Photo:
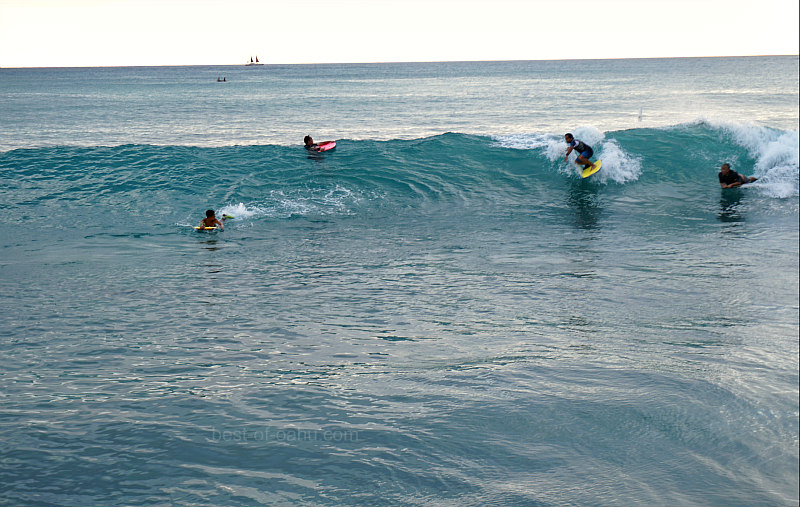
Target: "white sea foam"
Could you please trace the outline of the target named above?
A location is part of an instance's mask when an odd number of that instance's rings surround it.
[[[243,203],[237,203],[239,204],[225,206],[218,210],[218,215],[230,215],[234,217],[238,220],[243,220],[255,218],[266,215],[268,211],[263,208],[258,206],[248,206]]]
[[[754,167],[754,175],[760,179],[750,186],[757,188],[768,195],[774,197],[783,198],[797,196],[800,183],[800,153],[798,137],[798,130],[783,131],[754,125],[746,125],[727,122],[723,123],[709,124],[710,127],[719,129],[730,135],[734,142],[747,150],[752,158],[756,160]]]
[[[559,158],[563,159],[566,150],[566,146],[563,135],[551,134],[542,134],[535,133],[531,134],[520,134],[497,136],[493,138],[497,146],[508,149],[531,150],[539,150],[546,158],[552,162],[556,162]],[[582,129],[577,129],[574,133],[575,137],[586,142],[591,145],[597,140],[602,139],[603,135],[594,128],[591,137],[582,137]]]
[[[637,180],[641,174],[641,161],[636,157],[625,152],[615,140],[605,140],[605,134],[593,126],[581,126],[572,131],[574,137],[593,147],[596,159],[603,159],[602,171],[594,178],[598,181],[603,182],[613,181],[619,183],[624,183]],[[566,150],[566,145],[562,134],[519,134],[493,137],[497,145],[504,148],[538,150],[551,162],[563,161]],[[559,168],[560,172],[570,175],[578,175],[578,169],[574,163],[578,155],[573,152],[570,156],[568,164],[564,164]]]
[[[580,140],[593,147],[593,148],[601,143],[605,138],[605,134],[594,126],[580,126],[571,132],[575,138]],[[562,143],[564,142],[562,136]]]
[[[503,148],[524,150],[541,148],[546,147],[555,140],[555,136],[548,134],[509,134],[511,135],[494,136],[493,138],[495,145]]]
[[[283,190],[274,190],[270,192],[263,202],[247,204],[241,203],[224,206],[218,211],[218,215],[226,214],[234,216],[238,222],[254,219],[261,217],[284,218],[295,216],[303,216],[337,214],[349,214],[353,213],[351,206],[362,199],[350,189],[338,184],[331,188],[304,189],[303,191],[293,191],[288,193]]]
[[[602,170],[596,175],[600,177],[600,181],[605,182],[609,180],[619,183],[624,183],[637,180],[641,174],[641,162],[639,158],[628,154],[623,150],[615,140],[609,140],[600,144],[599,149],[595,153],[597,159],[602,159]]]

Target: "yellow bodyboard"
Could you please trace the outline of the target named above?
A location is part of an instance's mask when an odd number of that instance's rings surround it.
[[[582,178],[585,178],[594,174],[600,170],[601,166],[601,160],[597,160],[590,168],[582,170],[581,174]]]

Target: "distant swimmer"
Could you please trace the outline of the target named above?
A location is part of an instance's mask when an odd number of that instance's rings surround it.
[[[216,218],[214,210],[206,210],[206,218],[201,220],[201,224],[198,228],[199,230],[208,229],[213,229],[217,227],[224,231],[224,226],[223,222],[226,218],[224,215],[222,222]]]
[[[724,163],[721,167],[720,173],[718,175],[721,188],[725,189],[738,187],[745,184],[754,182],[758,178],[741,175],[731,169],[729,163]]]
[[[593,156],[593,149],[581,141],[575,139],[571,133],[567,133],[565,136],[565,140],[568,144],[568,148],[564,159],[566,163],[570,154],[574,149],[578,155],[575,163],[583,166],[584,170],[590,169],[594,164],[588,159]]]

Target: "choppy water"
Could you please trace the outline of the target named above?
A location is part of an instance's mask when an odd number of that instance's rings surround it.
[[[1,326],[0,505],[798,505],[798,201],[797,58],[725,59],[202,68],[0,70],[0,101],[7,123],[0,135]],[[594,147],[604,169],[585,181],[562,159],[567,129]],[[720,190],[715,173],[723,161],[760,181],[740,189]],[[209,207],[235,216],[222,233],[197,233],[192,229]],[[332,152],[310,155],[297,144],[304,134],[339,140]],[[575,71],[588,68],[594,77],[589,89]]]

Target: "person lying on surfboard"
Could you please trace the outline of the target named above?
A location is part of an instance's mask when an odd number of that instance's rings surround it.
[[[312,151],[321,151],[320,144],[327,144],[333,141],[328,141],[318,144],[314,143],[313,138],[307,135],[304,138],[305,149]]]
[[[201,229],[218,227],[222,230],[224,230],[224,223],[216,218],[214,210],[206,210],[206,218],[202,219],[200,227]],[[226,217],[223,217],[223,221],[224,221]]]
[[[564,161],[567,162],[570,154],[574,149],[578,155],[575,163],[583,166],[584,170],[588,169],[593,166],[593,163],[588,159],[593,156],[593,149],[581,141],[575,139],[571,133],[566,133],[565,137],[568,147]]]
[[[721,167],[720,173],[718,175],[720,184],[722,189],[730,188],[734,188],[744,184],[751,183],[757,180],[757,178],[744,176],[730,169],[730,165],[728,163],[724,163]]]

